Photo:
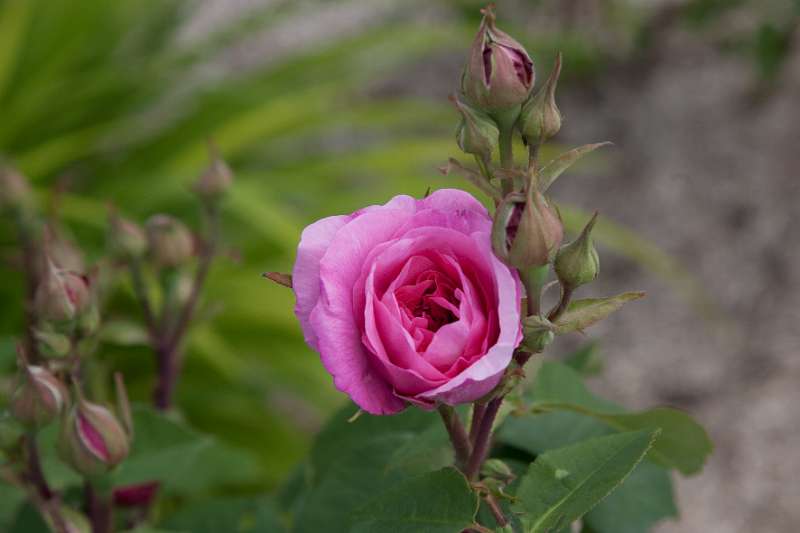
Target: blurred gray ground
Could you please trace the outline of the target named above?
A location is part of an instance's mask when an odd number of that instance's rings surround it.
[[[676,482],[682,519],[659,526],[658,533],[794,532],[800,530],[800,329],[800,151],[800,42],[795,42],[789,59],[770,93],[755,98],[758,82],[752,63],[741,56],[721,52],[707,35],[666,24],[654,26],[653,47],[646,55],[617,61],[589,86],[565,85],[558,98],[566,120],[558,141],[571,145],[613,140],[612,165],[596,174],[567,175],[552,189],[556,199],[595,210],[631,228],[679,260],[713,301],[717,312],[711,317],[690,306],[674,287],[623,258],[601,250],[602,276],[585,294],[610,294],[626,290],[646,290],[649,296],[590,331],[590,337],[600,339],[608,370],[592,384],[597,390],[634,408],[667,404],[686,409],[703,421],[717,448],[702,476]],[[450,54],[413,67],[414,87],[402,79],[385,81],[391,92],[443,98],[454,88],[463,56]],[[307,17],[308,28],[346,31],[349,24],[380,16],[392,2],[325,4],[325,18]],[[600,1],[577,2],[576,21],[606,46],[613,40],[596,20]],[[504,12],[525,13],[529,31],[548,30],[550,9],[509,1],[500,3]],[[432,6],[420,16],[446,16],[447,9]],[[226,2],[214,1],[208,20]],[[662,7],[676,2],[636,2]],[[259,2],[237,0],[238,9]],[[748,23],[740,18],[721,22],[734,25]],[[565,57],[565,73],[570,69],[570,57]],[[210,22],[198,16],[199,28]],[[570,340],[558,346],[566,352]]]
[[[555,189],[554,196],[600,212],[636,230],[678,259],[699,281],[716,306],[719,315],[711,319],[692,309],[667,285],[623,260],[601,252],[602,273],[595,293],[613,293],[628,289],[645,289],[648,295],[590,333],[601,340],[608,370],[596,384],[599,390],[633,407],[668,404],[690,410],[708,427],[717,448],[702,476],[677,482],[682,521],[662,524],[658,532],[794,532],[800,530],[800,410],[800,217],[800,43],[796,43],[790,58],[772,93],[760,100],[754,98],[755,78],[751,64],[739,57],[722,54],[695,34],[675,29],[662,36],[653,55],[637,65],[621,65],[604,75],[593,88],[577,88],[561,97],[560,105],[567,118],[561,139],[570,144],[612,139],[617,163],[606,174],[565,179]]]

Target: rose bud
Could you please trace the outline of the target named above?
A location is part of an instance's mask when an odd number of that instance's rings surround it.
[[[48,267],[36,290],[34,300],[35,308],[39,316],[44,319],[57,322],[72,320],[90,308],[92,301],[88,278],[73,272],[57,268],[52,261],[48,261]]]
[[[109,246],[114,256],[124,259],[138,258],[143,256],[147,250],[147,237],[141,227],[135,223],[120,216],[116,211],[111,211],[109,218],[109,229],[108,238]]]
[[[499,129],[493,120],[485,113],[464,103],[454,97],[451,99],[463,117],[457,129],[456,138],[458,146],[466,153],[476,155],[486,162],[491,160],[492,153],[498,144],[499,136]]]
[[[470,103],[486,111],[492,111],[506,109],[522,104],[528,97],[534,82],[534,72],[532,60],[521,44],[495,27],[495,16],[490,7],[483,10],[484,16],[472,46],[462,79],[462,91]]]
[[[534,95],[529,98],[522,107],[518,124],[521,133],[526,143],[533,144],[538,144],[556,135],[561,127],[561,115],[555,101],[555,92],[561,69],[561,56],[559,52],[553,69],[544,86]]]
[[[80,473],[89,477],[103,474],[108,472],[123,461],[129,453],[129,437],[118,420],[106,407],[81,399],[70,411],[63,421],[59,438],[59,451],[62,459]]]
[[[24,367],[22,380],[13,395],[10,406],[13,416],[21,422],[27,425],[37,427],[49,424],[64,410],[69,401],[69,394],[65,386],[51,373],[43,367],[30,365]]]
[[[0,210],[20,208],[28,204],[31,199],[31,193],[29,184],[23,176],[15,169],[4,165],[0,167]]]
[[[194,242],[190,232],[183,223],[172,217],[163,214],[152,216],[146,223],[147,235],[151,257],[157,266],[164,268],[174,268],[183,264],[192,256],[194,249]]]
[[[502,260],[520,270],[538,266],[543,266],[551,262],[561,242],[563,235],[563,227],[557,212],[550,206],[543,195],[531,184],[526,200],[522,193],[510,193],[497,208],[492,230],[492,241],[495,254]]]
[[[561,248],[558,253],[554,265],[555,271],[560,282],[565,288],[574,289],[595,279],[599,272],[599,258],[590,235],[599,214],[595,213],[586,225],[577,239]]]
[[[233,174],[230,168],[226,163],[219,155],[217,148],[211,143],[209,149],[211,161],[209,166],[195,183],[193,189],[203,199],[209,201],[213,201],[218,199],[224,195],[231,185],[233,180]]]

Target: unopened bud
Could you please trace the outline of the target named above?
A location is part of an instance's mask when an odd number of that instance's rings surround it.
[[[516,477],[510,467],[503,461],[499,459],[492,458],[485,461],[481,469],[481,476],[495,479],[505,483],[509,483],[515,479]]]
[[[559,251],[555,261],[554,268],[558,278],[563,286],[573,289],[595,280],[599,272],[599,258],[590,235],[599,214],[595,213],[576,240],[562,247]]]
[[[69,402],[69,395],[67,389],[56,377],[43,367],[37,366],[27,366],[23,368],[23,376],[11,400],[11,412],[16,419],[29,426],[39,427],[50,423],[64,410]]]
[[[81,474],[88,477],[97,476],[108,472],[123,461],[129,453],[129,437],[118,420],[106,407],[81,399],[70,411],[63,421],[59,438],[59,451],[61,458]]]
[[[233,180],[233,173],[230,168],[220,156],[215,146],[211,144],[210,149],[211,161],[209,166],[194,184],[194,190],[201,198],[212,201],[218,199],[225,194],[231,185]]]
[[[109,217],[109,229],[108,240],[110,249],[115,256],[122,259],[138,258],[143,256],[147,250],[148,245],[146,236],[143,229],[135,223],[122,217],[117,213],[112,211]]]
[[[534,70],[532,60],[522,45],[495,26],[495,16],[490,6],[483,10],[484,17],[472,45],[469,58],[462,79],[462,91],[470,103],[486,111],[504,110],[522,104],[528,97],[534,82]]]
[[[16,169],[4,165],[0,165],[0,210],[21,208],[27,205],[30,201],[31,195],[30,186],[26,180]]]
[[[528,143],[537,144],[556,135],[561,127],[561,115],[555,101],[555,93],[561,69],[561,55],[559,52],[553,69],[544,86],[534,95],[529,98],[522,107],[518,124],[524,140]]]
[[[497,256],[508,264],[522,270],[538,266],[543,266],[551,262],[563,238],[563,227],[557,212],[550,206],[544,196],[531,183],[527,195],[515,193],[508,194],[496,210],[492,233],[493,248]]]
[[[92,299],[88,278],[74,272],[58,268],[50,261],[36,291],[34,301],[37,313],[42,319],[59,322],[73,320],[91,307]]]
[[[152,216],[146,223],[147,235],[151,257],[157,266],[165,268],[175,268],[186,262],[193,255],[194,245],[192,235],[183,223],[172,217],[163,214]]]
[[[495,123],[489,115],[464,103],[454,97],[451,99],[463,117],[457,129],[456,138],[459,148],[466,153],[473,154],[479,157],[484,161],[489,161],[499,141],[499,129]]]

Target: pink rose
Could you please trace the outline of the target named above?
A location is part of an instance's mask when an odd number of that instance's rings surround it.
[[[307,343],[320,353],[323,365],[333,375],[335,387],[349,395],[362,409],[374,414],[391,414],[404,410],[407,401],[428,409],[440,402],[452,405],[469,402],[487,394],[499,381],[521,339],[520,320],[521,289],[517,276],[493,255],[490,240],[492,221],[486,209],[467,192],[445,188],[419,200],[404,195],[395,197],[383,206],[369,206],[350,215],[333,216],[318,221],[304,229],[293,271],[293,285],[297,300],[295,309]]]

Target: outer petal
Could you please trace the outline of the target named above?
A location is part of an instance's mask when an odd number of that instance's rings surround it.
[[[374,368],[370,360],[371,356],[362,343],[362,333],[354,314],[353,303],[354,289],[363,292],[364,287],[353,287],[361,274],[364,260],[375,246],[393,238],[397,230],[405,221],[411,213],[402,209],[385,208],[379,209],[375,208],[362,213],[338,231],[320,262],[320,298],[310,317],[310,324],[317,336],[318,347],[323,364],[333,377],[335,386],[340,390],[347,393],[363,409],[374,414],[390,414],[404,409],[404,402],[392,394],[392,388]]]
[[[310,324],[309,319],[311,313],[318,300],[320,291],[319,269],[321,260],[327,250],[330,243],[338,231],[346,224],[350,217],[344,215],[324,218],[306,227],[302,233],[292,274],[292,285],[296,298],[295,313],[298,318],[306,341],[312,348],[317,349],[317,337]]]
[[[472,401],[486,394],[498,383],[511,360],[514,350],[521,340],[520,319],[520,305],[521,291],[519,281],[515,275],[493,255],[491,255],[492,266],[495,274],[496,292],[498,299],[498,313],[500,325],[500,333],[497,342],[487,352],[464,371],[446,383],[434,389],[418,395],[421,400],[438,401],[453,405]],[[488,234],[473,234],[473,240],[480,249],[490,249]]]

